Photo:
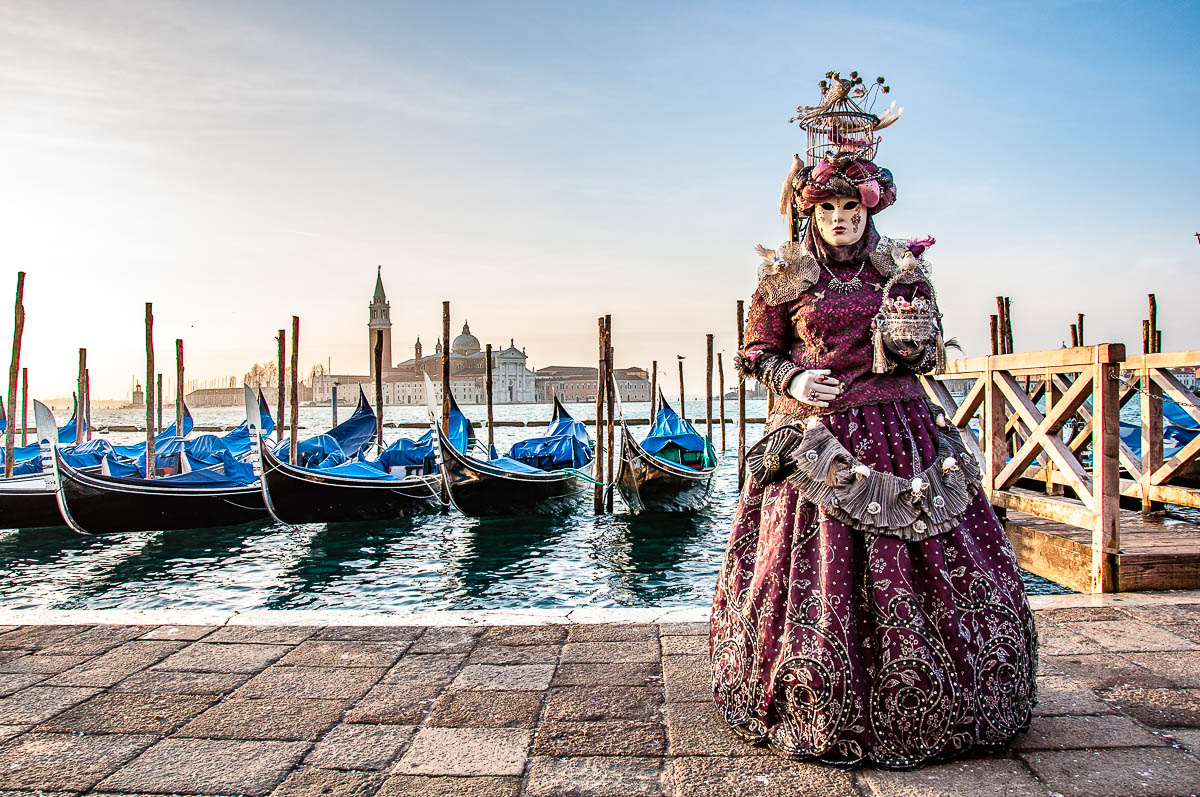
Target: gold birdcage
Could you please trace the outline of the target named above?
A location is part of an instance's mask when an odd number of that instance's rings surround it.
[[[850,72],[848,78],[842,78],[839,72],[830,71],[819,83],[822,94],[821,102],[815,106],[798,106],[797,115],[788,121],[797,123],[806,133],[805,161],[810,166],[831,155],[853,155],[858,158],[873,159],[880,140],[876,132],[891,125],[900,118],[904,110],[894,111],[895,102],[881,114],[874,114],[874,107],[880,96],[891,92],[882,75],[869,84],[856,72]]]

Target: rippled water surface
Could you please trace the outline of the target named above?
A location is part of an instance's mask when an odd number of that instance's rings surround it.
[[[273,523],[229,528],[87,537],[60,528],[0,532],[0,608],[356,609],[465,609],[701,605],[710,601],[736,502],[736,428],[727,426],[728,455],[720,463],[711,505],[698,515],[648,518],[626,516],[618,495],[615,515],[593,517],[589,498],[574,514],[558,519],[527,518],[480,521],[452,513],[392,524],[341,524],[288,527]],[[497,406],[497,420],[546,420],[548,405]],[[194,413],[198,425],[234,426],[240,417],[234,409],[198,409]],[[330,425],[330,408],[304,408],[301,415],[304,437]],[[514,441],[537,433],[537,428],[496,427],[496,446],[503,451]],[[139,423],[139,413],[132,411],[95,412],[97,425]],[[423,421],[424,410],[412,406],[387,408],[387,422]],[[1068,591],[1032,574],[1025,575],[1033,594]],[[576,418],[592,418],[595,405],[570,406]],[[420,435],[421,429],[388,429],[387,438]],[[748,416],[763,417],[765,402],[749,402]],[[645,403],[626,405],[630,417],[645,417]],[[136,441],[137,433],[111,433],[113,443]],[[475,421],[484,416],[481,406],[462,408]],[[689,403],[689,418],[703,411],[703,401]],[[751,424],[747,439],[757,440],[762,427]],[[633,427],[639,437],[647,426]]]

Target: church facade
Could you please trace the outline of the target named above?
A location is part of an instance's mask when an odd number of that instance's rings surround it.
[[[339,405],[357,404],[359,386],[374,400],[375,369],[375,347],[381,342],[381,369],[384,404],[422,405],[426,403],[424,375],[428,375],[435,385],[435,402],[440,402],[443,343],[439,337],[432,353],[425,355],[419,336],[414,344],[411,357],[399,363],[393,362],[391,333],[390,308],[383,285],[380,268],[372,298],[368,306],[368,373],[364,375],[348,374],[323,374],[314,377],[313,402],[329,404],[336,383]],[[471,333],[469,323],[464,322],[462,331],[450,344],[449,357],[451,390],[460,404],[482,404],[486,398],[486,352],[477,337]],[[508,347],[492,347],[493,402],[497,404],[534,402],[538,400],[536,375],[527,367],[527,355],[511,338]]]

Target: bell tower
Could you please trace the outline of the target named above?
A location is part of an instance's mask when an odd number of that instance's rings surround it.
[[[375,369],[374,350],[377,332],[383,332],[382,367],[385,375],[393,369],[393,363],[391,353],[391,337],[390,304],[387,300],[381,277],[381,265],[377,271],[377,280],[372,299],[369,305],[369,341],[368,346],[369,372],[372,378],[375,376]]]

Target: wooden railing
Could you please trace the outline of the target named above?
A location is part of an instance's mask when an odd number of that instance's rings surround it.
[[[1144,512],[1164,502],[1200,508],[1200,435],[1164,463],[1162,395],[1171,396],[1200,427],[1200,403],[1167,369],[1200,366],[1200,351],[1126,356],[1124,344],[1108,344],[1047,351],[962,359],[948,363],[946,374],[921,379],[928,395],[945,410],[982,466],[985,491],[994,506],[1023,512],[1091,531],[1090,590],[1105,593],[1117,588],[1121,495],[1141,499]],[[1136,397],[1141,403],[1141,453],[1136,453],[1120,439],[1120,410]],[[965,393],[957,401],[945,384],[954,379],[966,385]],[[978,432],[970,427],[975,418]]]
[[[1025,512],[1092,531],[1091,591],[1106,592],[1115,590],[1116,554],[1120,546],[1119,499],[1119,370],[1126,351],[1121,343],[1046,351],[963,359],[949,362],[944,376],[922,380],[928,394],[946,411],[982,464],[984,488],[994,507]],[[969,379],[972,384],[959,403],[942,382],[949,379]],[[1029,488],[1029,472],[1036,464],[1036,473],[1044,472],[1041,492]],[[1085,426],[1067,437],[1062,431],[1082,413],[1086,413]],[[968,424],[978,415],[980,432],[977,437]],[[1090,468],[1085,466],[1083,450],[1091,446]],[[1045,396],[1044,413],[1036,403]]]
[[[1121,494],[1141,499],[1143,511],[1151,511],[1156,502],[1200,508],[1200,435],[1196,436],[1169,460],[1164,462],[1164,418],[1162,401],[1164,396],[1170,397],[1192,420],[1192,426],[1200,427],[1200,402],[1168,369],[1200,367],[1200,351],[1146,354],[1127,357],[1122,364],[1125,385],[1121,399],[1122,406],[1136,394],[1140,401],[1141,417],[1141,457],[1128,452],[1122,463],[1128,477],[1121,480]]]

